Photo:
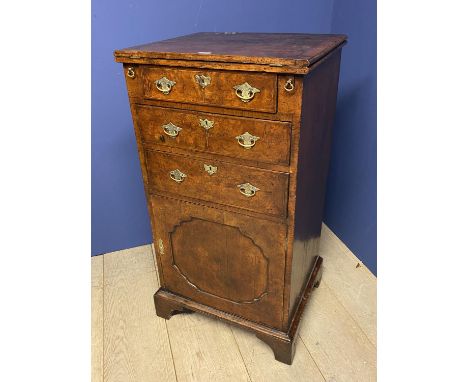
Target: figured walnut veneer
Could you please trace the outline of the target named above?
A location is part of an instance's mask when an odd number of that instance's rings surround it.
[[[318,254],[331,143],[332,122],[335,110],[341,51],[347,38],[340,35],[219,33],[200,33],[116,51],[115,59],[123,64],[156,249],[161,288],[153,295],[158,316],[168,319],[175,313],[198,311],[253,331],[272,348],[277,360],[292,364],[296,337],[301,317],[312,290],[320,284],[322,259]]]

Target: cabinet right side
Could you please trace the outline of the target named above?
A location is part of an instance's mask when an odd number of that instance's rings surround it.
[[[294,228],[294,237],[292,259],[288,322],[291,322],[303,292],[306,286],[315,261],[315,257],[319,255],[319,245],[324,211],[326,188],[331,149],[333,121],[335,114],[341,55],[341,48],[338,48],[324,59],[303,78],[303,95],[298,160]]]

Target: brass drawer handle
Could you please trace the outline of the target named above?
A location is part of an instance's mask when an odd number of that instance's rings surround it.
[[[241,194],[242,194],[247,197],[251,197],[255,196],[256,192],[260,190],[260,189],[256,187],[249,183],[245,183],[237,186],[240,190]]]
[[[130,78],[134,78],[135,76],[135,71],[133,67],[129,67],[127,71],[127,76]]]
[[[206,87],[211,84],[211,78],[210,76],[200,75],[196,74],[195,77],[196,82],[200,85],[200,87],[204,89]]]
[[[206,130],[208,130],[213,127],[214,123],[214,121],[211,121],[207,119],[199,119],[200,126],[202,127]]]
[[[170,178],[176,182],[179,183],[183,182],[187,175],[182,172],[178,169],[170,171]]]
[[[254,98],[255,94],[260,92],[260,90],[252,86],[246,82],[242,84],[234,86],[235,92],[238,97],[244,102],[248,102],[252,100]]]
[[[173,138],[177,137],[182,128],[178,127],[171,122],[169,123],[162,126],[162,127],[165,134]]]
[[[294,89],[294,80],[293,78],[289,78],[286,82],[284,86],[284,89],[289,92],[293,91]]]
[[[248,132],[245,132],[245,133],[236,137],[238,144],[246,149],[249,149],[256,145],[256,141],[260,139],[259,137],[252,135]]]
[[[176,83],[175,81],[172,81],[165,77],[163,77],[155,81],[156,88],[164,94],[166,95],[169,94],[172,88]]]

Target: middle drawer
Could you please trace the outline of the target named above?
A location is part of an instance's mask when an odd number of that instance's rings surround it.
[[[149,188],[149,192],[162,194],[167,196],[176,195],[198,199],[267,214],[284,217],[287,211],[287,203],[289,175],[285,173],[269,171],[240,165],[236,165],[218,161],[202,160],[175,154],[168,154],[146,149],[145,154]]]
[[[229,116],[199,112],[172,109],[143,105],[135,105],[136,123],[140,131],[143,143],[148,143],[160,146],[172,147],[195,151],[200,151],[242,159],[275,164],[288,165],[290,156],[290,142],[291,130],[290,123],[257,119]]]

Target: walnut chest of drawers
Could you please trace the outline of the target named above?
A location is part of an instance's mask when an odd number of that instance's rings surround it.
[[[341,50],[347,37],[340,35],[226,33],[198,33],[191,35],[115,51],[115,60],[123,64],[151,221],[161,287],[154,296],[157,315],[168,320],[174,313],[195,312],[207,314],[252,331],[272,348],[277,360],[291,365],[299,322],[311,292],[320,283],[322,259],[318,254],[339,73]]]

